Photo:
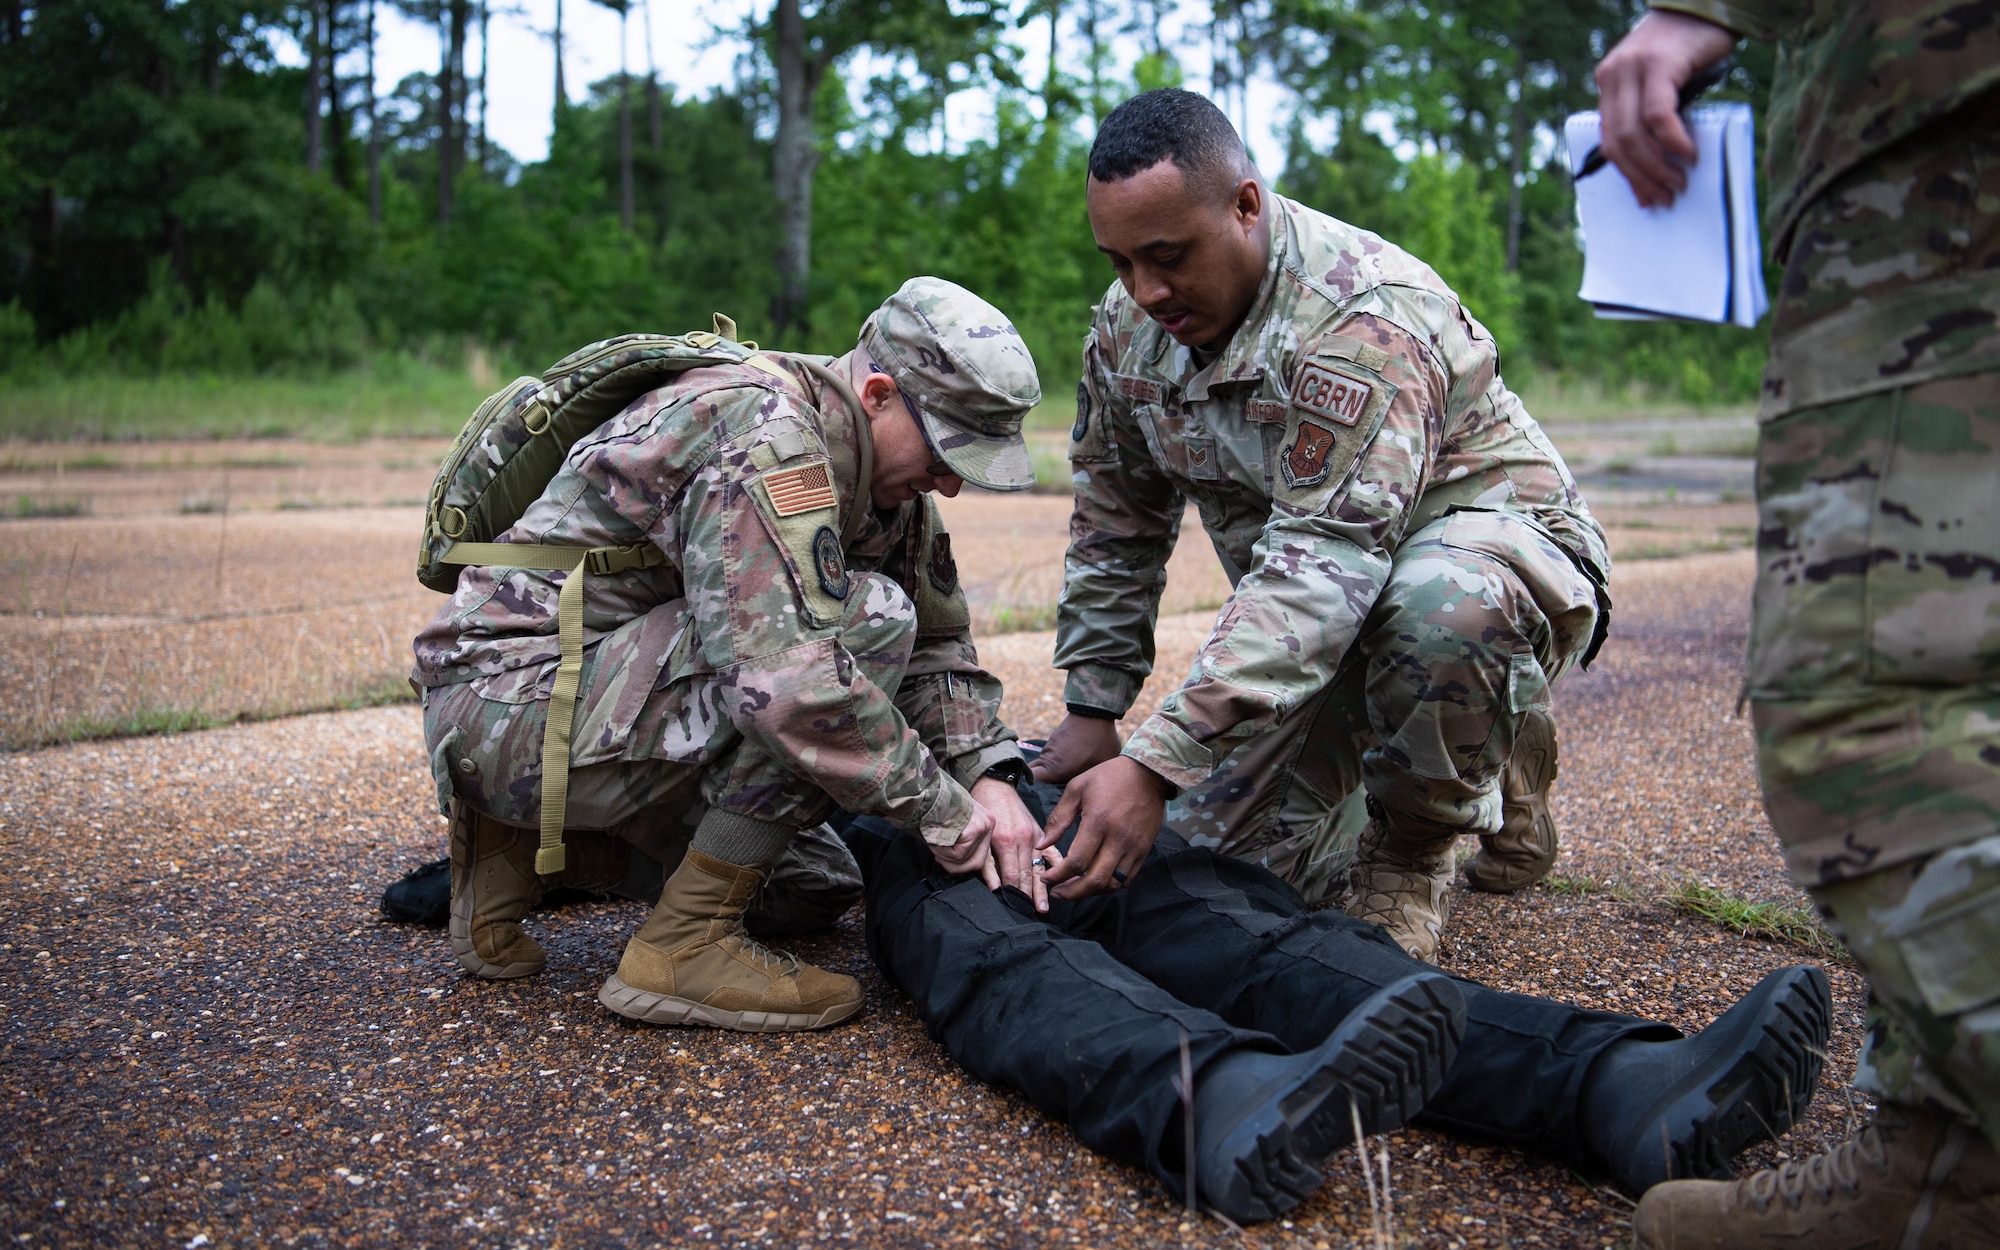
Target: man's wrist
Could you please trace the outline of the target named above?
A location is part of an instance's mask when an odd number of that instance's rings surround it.
[[[1162,802],[1172,799],[1180,792],[1180,788],[1144,762],[1129,755],[1122,755],[1116,758],[1128,761],[1154,788]]]

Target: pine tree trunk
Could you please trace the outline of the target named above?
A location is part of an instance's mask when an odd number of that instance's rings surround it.
[[[306,145],[305,162],[308,173],[318,173],[322,165],[323,123],[323,60],[325,43],[321,25],[324,0],[313,4],[308,14],[306,42],[308,54],[308,67],[305,98]]]
[[[488,136],[488,90],[490,11],[490,0],[478,0],[478,23],[481,48],[481,56],[478,81],[479,103],[476,154],[477,165],[482,173],[487,169],[489,159]]]
[[[375,84],[376,78],[375,54],[376,48],[375,0],[368,0],[366,37],[367,41],[367,86],[366,103],[369,129],[368,148],[368,189],[369,219],[371,224],[379,225],[381,221],[381,200],[379,115]]]
[[[1508,273],[1518,272],[1522,216],[1522,200],[1526,150],[1528,145],[1524,77],[1517,68],[1510,123],[1510,167],[1505,266]]]
[[[621,64],[619,118],[620,194],[621,228],[628,233],[632,231],[634,223],[631,104],[630,77],[627,67],[627,46],[626,39],[628,6],[619,10]]]
[[[556,0],[553,34],[554,64],[554,93],[553,114],[554,122],[559,125],[563,110],[567,102],[563,62],[563,0]]]
[[[341,44],[341,21],[340,0],[325,0],[328,18],[327,61],[327,81],[329,136],[334,176],[340,186],[347,191],[353,190],[354,176],[352,156],[347,139],[351,125],[343,107],[343,94],[337,68]]]
[[[1063,0],[1049,0],[1048,9],[1050,43],[1043,92],[1045,126],[1053,128],[1057,119],[1059,72],[1058,66],[1059,30]]]
[[[438,78],[438,120],[437,143],[438,173],[438,223],[442,227],[450,223],[452,196],[453,103],[454,87],[450,9],[447,5],[439,14],[441,63]]]
[[[466,164],[470,128],[469,87],[465,66],[465,54],[470,12],[468,0],[449,0],[451,23],[451,48],[452,76],[455,86],[453,143],[451,147],[453,181]]]
[[[773,154],[774,192],[780,207],[781,237],[777,260],[779,288],[772,307],[775,336],[801,337],[808,328],[808,288],[810,268],[813,177],[818,158],[814,137],[813,106],[818,78],[823,68],[808,58],[800,0],[777,0],[776,17],[779,114]]]

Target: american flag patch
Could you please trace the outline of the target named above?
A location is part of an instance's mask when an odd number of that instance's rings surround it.
[[[763,479],[775,510],[779,516],[786,517],[835,506],[837,502],[825,462],[767,474]]]

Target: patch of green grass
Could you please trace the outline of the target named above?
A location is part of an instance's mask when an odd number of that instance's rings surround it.
[[[146,705],[125,714],[108,718],[78,717],[8,741],[13,750],[66,743],[143,736],[161,736],[278,719],[290,716],[412,703],[419,701],[406,681],[398,680],[365,687],[329,701],[311,706],[244,710],[233,713],[215,713],[198,707],[186,708],[163,705]]]
[[[234,469],[276,469],[300,467],[307,463],[304,458],[277,456],[265,457],[238,457],[226,458],[216,463],[220,467]]]
[[[1692,454],[1715,457],[1750,458],[1755,456],[1758,440],[1757,433],[1753,428],[1727,438],[1706,441],[1694,450]]]
[[[1746,417],[1756,413],[1756,402],[1698,405],[1676,398],[1666,398],[1641,385],[1607,388],[1597,379],[1559,376],[1553,373],[1540,372],[1517,390],[1526,408],[1539,422],[1562,421],[1584,422],[1623,421],[1638,417],[1708,418],[1715,417]]]
[[[74,518],[88,514],[91,508],[87,497],[41,497],[21,495],[16,497],[10,513],[15,518],[28,519]]]
[[[1750,901],[1690,878],[1663,899],[1668,908],[1709,921],[1742,936],[1797,946],[1830,961],[1849,961],[1851,957],[1842,943],[1809,911],[1797,905]]]
[[[119,458],[100,452],[86,452],[81,454],[32,459],[20,454],[11,452],[0,457],[0,473],[38,474],[119,469],[127,467]]]
[[[1651,441],[1647,449],[1647,454],[1653,456],[1670,456],[1678,454],[1680,449],[1675,435],[1671,432],[1663,432]]]
[[[183,497],[179,504],[179,512],[184,515],[203,515],[224,513],[228,511],[228,505],[225,499],[213,495],[200,494]]]
[[[1595,892],[1601,887],[1593,878],[1563,874],[1552,874],[1542,880],[1542,887],[1549,892],[1564,897],[1582,897]]]
[[[1623,476],[1635,473],[1637,466],[1636,458],[1627,454],[1620,454],[1605,462],[1602,470],[1610,475]]]
[[[1057,617],[1057,605],[1053,603],[1027,605],[1013,604],[1001,605],[993,610],[989,633],[1037,632],[1054,628]]]
[[[365,501],[349,499],[343,500],[328,500],[316,498],[288,498],[279,500],[276,508],[280,511],[306,511],[359,508],[369,506]]]
[[[1713,539],[1692,540],[1676,543],[1645,543],[1618,550],[1616,558],[1620,560],[1639,560],[1670,559],[1696,554],[1706,554],[1739,550],[1750,545],[1747,535],[1740,537],[1720,537]]]
[[[57,375],[0,378],[0,441],[199,439],[290,437],[338,443],[372,437],[448,437],[456,433],[487,393],[463,368],[447,368],[399,355],[384,355],[361,369],[315,377],[256,376],[252,377]],[[270,467],[270,461],[252,456],[241,467]]]

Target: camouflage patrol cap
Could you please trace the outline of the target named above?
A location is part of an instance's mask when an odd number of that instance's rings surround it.
[[[1041,392],[1034,362],[1017,330],[1004,314],[967,289],[932,276],[910,279],[868,318],[860,334],[861,345],[902,390],[934,450],[966,482],[989,489],[1018,492],[1035,484],[1031,460],[1020,430],[1025,416],[1040,400]]]

